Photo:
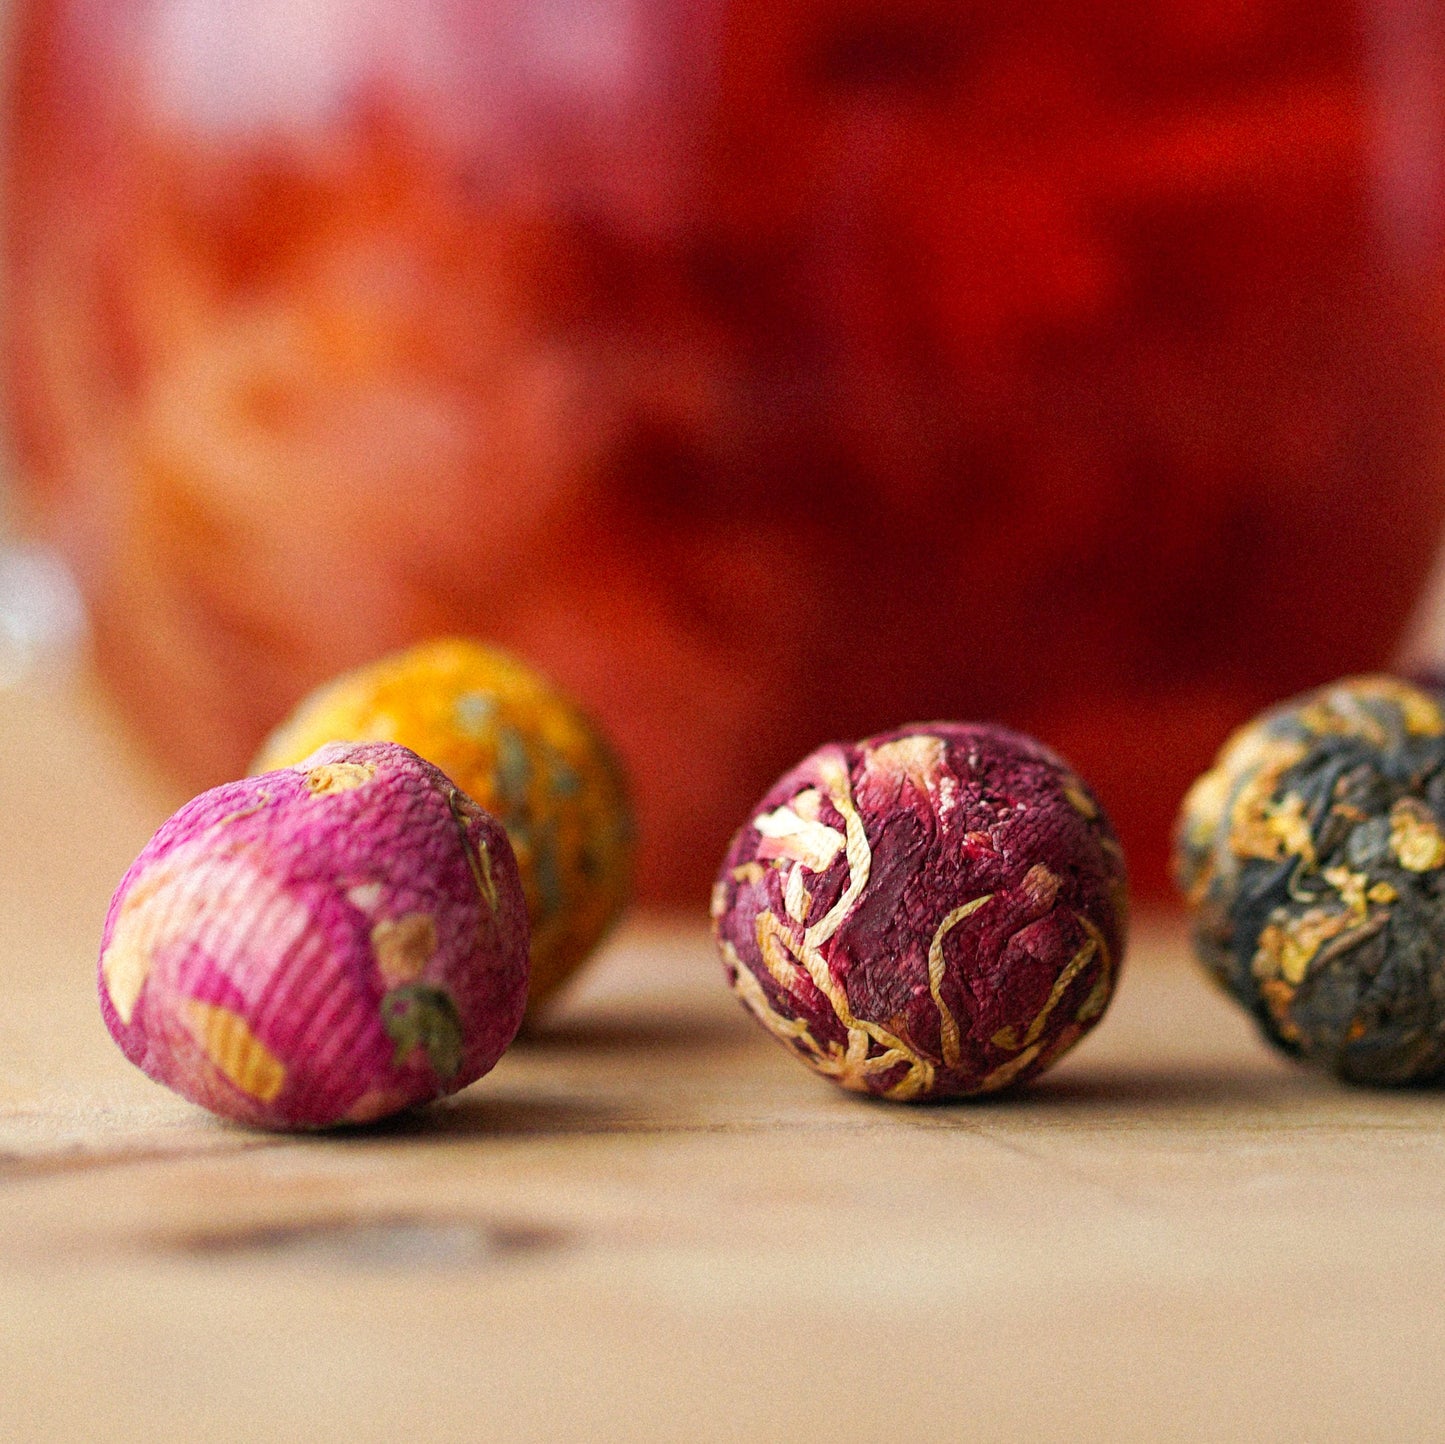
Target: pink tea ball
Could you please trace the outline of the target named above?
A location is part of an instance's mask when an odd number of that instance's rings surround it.
[[[1126,873],[1114,832],[1090,791],[1059,757],[1029,738],[998,726],[934,723],[820,748],[777,782],[734,838],[713,891],[714,931],[733,989],[758,1022],[809,1065],[845,1088],[901,1101],[983,1094],[1023,1082],[1048,1068],[1098,1021],[1111,998],[1122,957],[1127,910]]]
[[[463,1088],[493,1067],[518,1030],[527,997],[529,941],[526,906],[513,854],[502,826],[414,753],[392,743],[324,746],[301,764],[220,786],[190,801],[160,828],[122,879],[108,910],[100,957],[100,999],[105,1022],[126,1056],[155,1080],[222,1116],[265,1127],[295,1129],[370,1121]]]

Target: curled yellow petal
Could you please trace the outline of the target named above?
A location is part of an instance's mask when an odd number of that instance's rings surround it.
[[[1390,848],[1402,866],[1409,871],[1420,873],[1434,870],[1445,864],[1445,837],[1431,811],[1414,798],[1401,798],[1395,804],[1390,813]]]
[[[754,818],[753,825],[766,841],[760,847],[760,857],[780,856],[801,862],[815,873],[825,871],[845,845],[844,834],[821,822],[805,818],[786,805]]]
[[[319,765],[309,769],[306,780],[311,796],[321,796],[358,789],[373,779],[377,767],[369,763],[339,762]]]
[[[410,983],[420,978],[437,947],[437,933],[433,916],[425,913],[409,913],[398,919],[384,919],[374,924],[369,936],[380,971],[388,986]]]
[[[191,998],[184,1006],[183,1015],[189,1030],[212,1064],[238,1089],[261,1102],[268,1103],[279,1094],[285,1082],[286,1067],[251,1031],[244,1019],[230,1009]]]

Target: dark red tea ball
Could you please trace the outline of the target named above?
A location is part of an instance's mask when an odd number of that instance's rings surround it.
[[[1111,998],[1122,957],[1127,910],[1125,865],[1112,829],[1089,789],[1058,757],[1030,738],[995,725],[934,723],[820,748],[773,786],[732,841],[713,893],[715,933],[733,990],[759,1023],[814,1069],[845,1088],[901,1101],[982,1094],[1023,1082],[1049,1067],[1097,1022]]]

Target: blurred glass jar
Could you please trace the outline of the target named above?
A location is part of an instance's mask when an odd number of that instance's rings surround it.
[[[725,838],[772,775],[821,740],[935,715],[999,717],[1054,742],[1099,786],[1147,887],[1160,884],[1168,818],[1227,727],[1278,694],[1388,658],[1435,550],[1442,518],[1440,27],[1433,2],[1313,0],[293,0],[20,0],[12,78],[8,208],[11,414],[31,521],[65,549],[89,598],[102,661],[125,703],[192,784],[241,771],[259,737],[318,678],[419,635],[465,630],[522,653],[583,697],[617,737],[638,779],[647,893],[699,897]]]

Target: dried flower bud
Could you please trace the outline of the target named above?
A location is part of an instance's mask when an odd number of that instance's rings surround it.
[[[125,1054],[148,1075],[220,1115],[271,1128],[306,1128],[372,1120],[464,1087],[492,1068],[518,1029],[526,1000],[528,935],[524,899],[510,846],[500,825],[428,764],[398,745],[328,745],[298,766],[224,785],[193,799],[160,828],[125,875],[110,905],[100,954],[100,994],[104,1020]]]
[[[1176,838],[1176,876],[1192,911],[1195,948],[1210,973],[1254,1015],[1267,1037],[1285,1051],[1352,1082],[1389,1085],[1427,1080],[1445,1074],[1445,716],[1436,695],[1401,680],[1379,676],[1343,680],[1276,707],[1235,733],[1183,802]]]
[[[1099,1020],[1111,997],[1121,959],[1126,908],[1124,867],[1111,828],[1088,789],[1058,758],[1033,740],[996,726],[938,723],[819,749],[776,783],[732,842],[714,890],[715,933],[734,992],[758,1021],[814,1069],[847,1088],[901,1101],[980,1094],[1025,1081],[1046,1069]]]
[[[436,766],[505,826],[514,850],[528,904],[532,938],[529,1013],[535,1013],[589,955],[620,913],[630,888],[634,829],[621,764],[600,732],[580,708],[527,667],[504,654],[464,639],[427,642],[346,674],[318,689],[267,742],[255,764],[258,771],[294,764],[328,741],[388,740],[406,746]]]

